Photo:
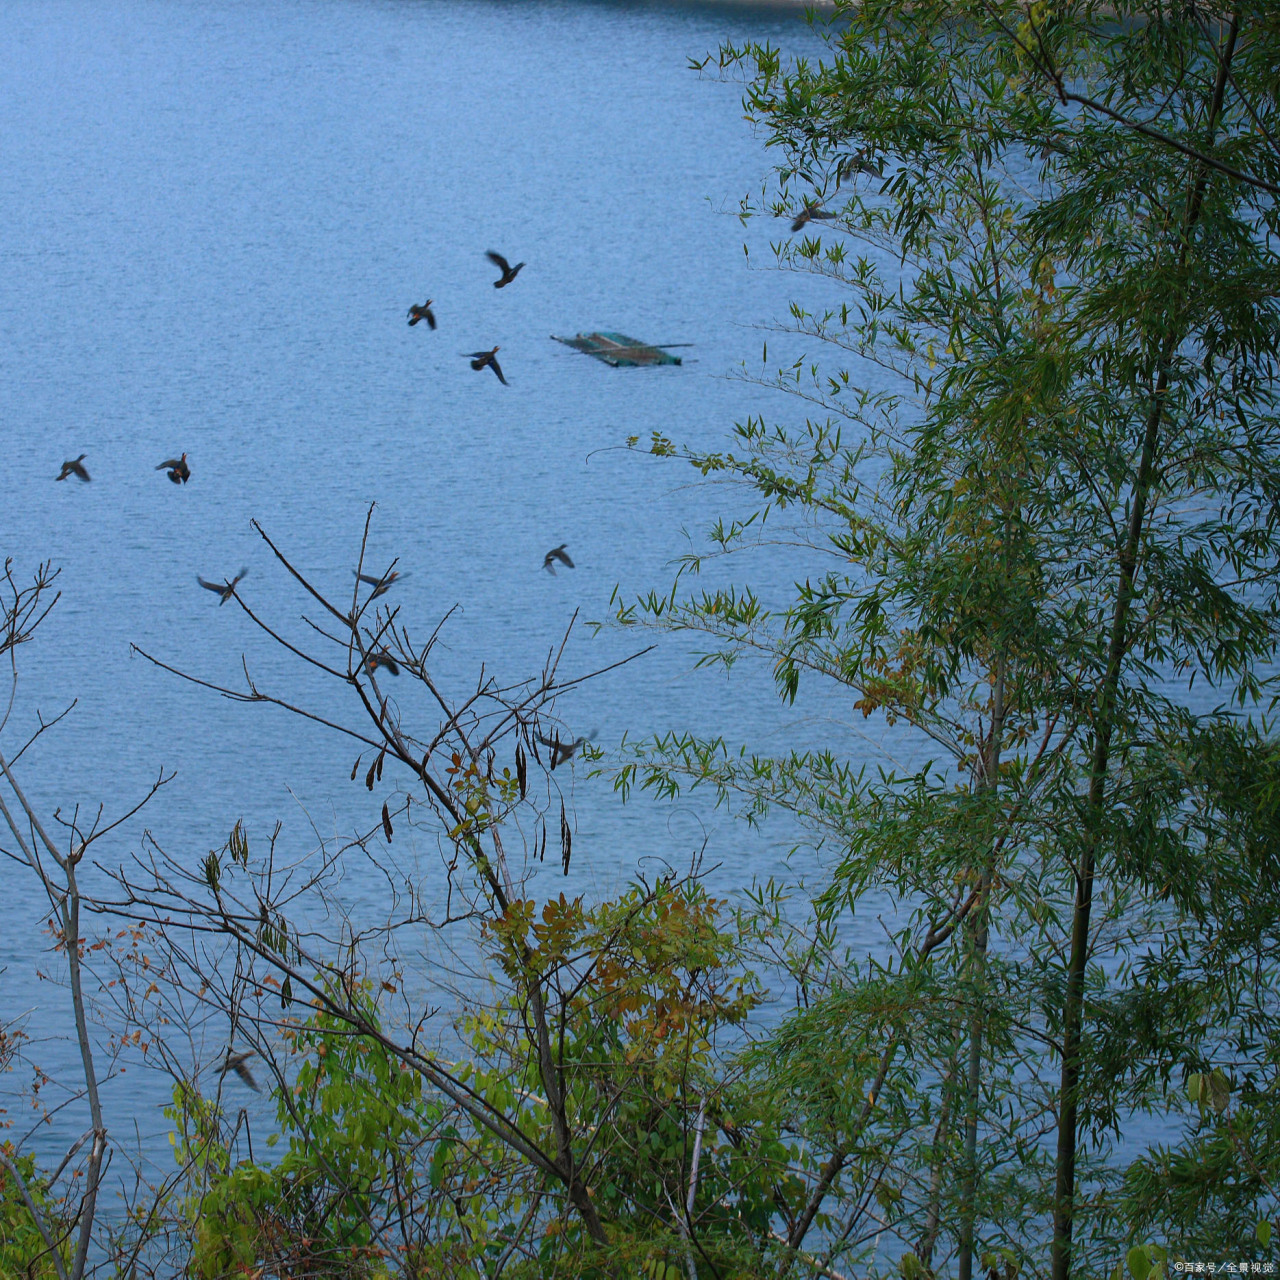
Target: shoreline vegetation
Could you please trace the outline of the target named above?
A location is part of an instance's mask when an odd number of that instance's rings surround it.
[[[1240,6],[1218,24],[1153,0],[1120,32],[1094,6],[988,0],[961,30],[950,0],[862,0],[816,59],[752,42],[718,52],[777,165],[747,216],[793,219],[771,250],[798,284],[786,328],[808,354],[781,367],[766,346],[744,382],[786,393],[793,417],[746,416],[710,451],[661,431],[625,438],[631,462],[734,488],[738,516],[714,524],[666,582],[633,598],[616,589],[593,624],[638,638],[630,657],[580,677],[560,671],[576,613],[541,671],[502,672],[476,651],[473,681],[452,693],[435,662],[451,617],[403,617],[399,569],[370,563],[372,505],[341,596],[329,596],[267,523],[252,521],[271,571],[206,585],[273,654],[302,661],[333,697],[309,703],[283,661],[215,684],[136,647],[135,655],[202,696],[265,706],[346,745],[365,823],[300,855],[230,815],[219,848],[142,846],[90,897],[80,877],[105,833],[165,797],[166,773],[125,814],[37,803],[38,756],[8,722],[0,721],[0,851],[48,897],[51,945],[65,963],[82,1076],[57,1097],[87,1128],[52,1172],[0,1141],[0,1276],[79,1280],[93,1273],[216,1280],[266,1275],[348,1280],[942,1280],[1160,1280],[1201,1268],[1274,1272],[1280,1240],[1280,738],[1280,206],[1280,31],[1269,2]],[[851,710],[824,750],[764,749],[676,728],[605,748],[567,731],[556,698],[643,655],[648,639],[681,632],[703,644],[699,666],[763,661],[788,704],[835,690]],[[584,848],[574,822],[574,780],[584,768],[618,793],[675,804],[695,789],[751,824],[776,810],[798,819],[825,861],[811,884],[789,870],[717,898],[697,853],[647,858],[614,897],[538,893],[530,872],[633,851]],[[97,1086],[135,1049],[169,1072],[172,1170],[138,1167],[123,1221],[100,1219],[107,1168],[130,1152],[105,1126]],[[58,599],[57,569],[8,562],[0,582],[0,653],[12,675]],[[937,758],[917,771],[868,770],[847,747],[862,724],[926,734]],[[785,547],[795,571],[787,598],[699,578],[710,562],[748,574],[758,549]],[[889,946],[875,955],[845,945],[853,919],[882,923]],[[270,1097],[276,1127],[255,1133],[240,1102],[249,1088]],[[228,1028],[215,1066],[183,1034],[198,1024]],[[1164,1127],[1161,1144],[1117,1152],[1135,1116]],[[0,1027],[0,1068],[23,1062],[25,1029]],[[430,1023],[442,1004],[460,1009],[446,1052]],[[384,898],[346,893],[358,861]],[[1194,703],[1177,682],[1211,684],[1222,704]]]

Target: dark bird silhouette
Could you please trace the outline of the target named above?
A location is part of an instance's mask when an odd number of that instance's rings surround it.
[[[581,746],[589,740],[585,737],[581,736],[570,742],[564,742],[557,737],[550,738],[538,733],[538,741],[550,749],[552,755],[550,767],[553,772],[561,764],[571,759]]]
[[[70,475],[74,475],[82,481],[88,482],[92,478],[82,464],[86,454],[82,454],[76,459],[63,462],[60,474],[56,477],[56,481],[62,481]]]
[[[431,308],[433,300],[429,299],[422,305],[413,304],[408,311],[408,323],[410,328],[425,318],[431,330],[437,329],[437,322]]]
[[[380,577],[376,577],[355,571],[355,575],[360,582],[369,585],[374,588],[370,599],[374,599],[386,593],[390,588],[401,576],[400,570],[391,570]]]
[[[496,346],[490,350],[463,354],[471,359],[471,369],[478,371],[483,370],[486,366],[491,367],[498,378],[505,385],[509,385],[506,380],[496,359],[496,352],[500,347]]]
[[[398,676],[400,672],[400,667],[397,661],[388,653],[384,650],[369,654],[365,664],[368,674],[373,674],[380,668],[385,669],[391,676]]]
[[[184,452],[179,459],[173,459],[167,460],[156,466],[155,470],[167,470],[170,481],[176,484],[186,483],[190,477],[190,469],[187,463],[187,454]]]
[[[229,1070],[234,1072],[246,1085],[256,1091],[261,1091],[250,1071],[246,1065],[247,1060],[253,1055],[250,1051],[236,1053],[229,1049],[223,1064],[218,1068],[218,1075],[225,1076]]]
[[[565,551],[566,543],[547,551],[543,564],[543,568],[553,575],[555,574],[554,562],[558,560],[568,568],[575,568],[574,563]]]
[[[486,256],[502,273],[500,279],[494,282],[494,288],[502,288],[512,282],[526,263],[521,262],[512,267],[503,256],[494,251],[487,251]]]
[[[869,159],[865,149],[860,149],[840,163],[837,174],[839,181],[845,181],[860,173],[864,173],[883,178],[883,161],[874,161]]]
[[[220,599],[220,606],[233,596],[237,584],[247,573],[247,569],[242,569],[239,574],[233,579],[226,581],[221,585],[208,581],[197,575],[197,580],[200,586],[219,595]]]
[[[836,214],[822,209],[816,205],[806,203],[791,225],[791,232],[798,232],[812,219],[828,220],[835,218]]]

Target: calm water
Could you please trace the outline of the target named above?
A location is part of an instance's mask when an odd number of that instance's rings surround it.
[[[0,127],[7,155],[0,199],[0,403],[6,447],[0,477],[0,549],[24,576],[43,558],[62,567],[62,602],[22,658],[10,737],[77,699],[72,716],[23,760],[23,776],[44,811],[136,799],[162,766],[178,773],[160,799],[98,850],[100,861],[117,864],[138,848],[143,829],[193,865],[243,816],[256,845],[279,818],[287,852],[374,821],[383,796],[349,783],[350,747],[276,711],[232,706],[129,655],[132,642],[203,678],[237,682],[243,653],[260,684],[335,711],[341,699],[195,584],[250,569],[242,590],[252,606],[298,637],[304,602],[248,528],[254,516],[322,587],[348,592],[367,505],[376,500],[370,560],[408,571],[395,599],[419,634],[460,601],[440,662],[462,682],[485,660],[504,680],[534,673],[575,612],[601,618],[614,583],[628,594],[670,584],[670,561],[731,498],[618,446],[652,431],[711,446],[748,412],[793,410],[724,375],[761,348],[752,326],[783,315],[796,280],[747,268],[743,241],[761,258],[782,224],[742,226],[733,213],[770,165],[742,118],[737,87],[699,79],[685,65],[729,36],[800,45],[810,38],[795,14],[711,6],[374,0],[1,0]],[[691,672],[691,645],[664,641],[659,651],[560,705],[567,728],[615,745],[625,730],[710,729],[765,750],[798,740],[849,745],[841,702],[785,718],[763,672],[734,679]],[[758,837],[699,806],[618,805],[603,787],[577,783],[574,889],[602,893],[656,856],[680,863],[706,838],[723,887],[772,871],[795,835],[775,822]],[[61,996],[34,979],[45,912],[26,873],[3,867],[8,927],[0,941],[0,1020],[34,1009],[29,1031],[57,1033]],[[599,327],[692,346],[682,368],[614,371],[547,339]],[[111,1129],[162,1138],[165,1080],[134,1071],[108,1087]],[[599,667],[629,651],[631,637],[579,633],[568,648],[567,671]],[[753,561],[752,579],[777,593],[804,569],[780,552]],[[458,353],[497,345],[510,387],[470,370]],[[486,248],[529,263],[512,287],[495,292]],[[52,483],[63,459],[83,453],[93,483]],[[173,487],[154,464],[186,450],[192,482]],[[405,324],[407,306],[433,297],[440,331]],[[540,572],[545,549],[567,542],[577,571]],[[50,1151],[84,1122],[70,1109],[42,1139]],[[54,1039],[33,1055],[57,1067],[70,1047]]]
[[[805,281],[747,267],[784,228],[733,216],[772,161],[742,119],[738,88],[689,73],[686,58],[748,36],[799,49],[811,40],[796,14],[721,6],[407,0],[0,0],[0,272],[0,549],[24,576],[45,558],[62,567],[62,601],[22,659],[10,742],[76,698],[73,714],[23,760],[23,776],[42,809],[127,805],[164,766],[178,776],[154,804],[98,850],[101,862],[120,863],[139,847],[143,830],[193,866],[243,816],[256,849],[278,819],[291,857],[326,836],[372,826],[385,794],[349,783],[350,747],[273,709],[232,706],[129,655],[133,643],[202,678],[237,683],[242,653],[262,686],[336,713],[343,699],[195,584],[247,569],[245,600],[297,638],[305,603],[248,528],[252,516],[327,590],[348,592],[368,504],[376,500],[369,559],[407,571],[393,598],[419,635],[460,602],[439,662],[461,689],[483,662],[505,681],[535,673],[573,616],[602,618],[615,583],[628,595],[670,585],[672,559],[734,496],[620,447],[653,431],[712,447],[748,412],[796,418],[796,406],[725,376],[760,353],[759,325],[780,317]],[[667,728],[716,732],[764,751],[811,743],[874,763],[918,760],[901,736],[885,742],[839,698],[807,699],[802,719],[780,708],[765,672],[694,673],[691,644],[665,640],[656,652],[568,698],[558,709],[570,733],[597,733],[600,744]],[[704,841],[722,891],[776,871],[797,833],[776,819],[756,834],[697,803],[619,805],[604,784],[571,783],[577,836],[570,890],[600,895],[659,858],[681,864]],[[67,1069],[62,994],[34,978],[46,942],[30,875],[5,864],[0,1022],[27,1012],[41,1063]],[[135,1069],[107,1086],[108,1125],[167,1164],[164,1077]],[[548,334],[613,328],[655,341],[691,342],[683,368],[614,371],[549,340]],[[570,674],[608,664],[638,646],[630,636],[577,631],[565,656]],[[776,600],[812,567],[779,550],[751,560],[750,579]],[[510,387],[469,369],[459,353],[497,345]],[[35,1143],[47,1155],[85,1127],[71,1107]],[[512,287],[496,292],[486,248],[528,263]],[[578,567],[551,577],[539,569],[546,548],[565,542]],[[154,464],[187,450],[194,478],[173,487]],[[93,483],[52,483],[62,461],[84,452]],[[433,297],[440,331],[404,323],[408,305]],[[354,875],[345,887],[355,911],[379,890]],[[195,1054],[207,1062],[226,1038],[214,1025]],[[566,883],[548,869],[538,890],[555,893]],[[405,836],[396,856],[430,856]]]

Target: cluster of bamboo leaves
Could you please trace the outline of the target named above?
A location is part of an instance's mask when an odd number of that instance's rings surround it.
[[[686,558],[674,589],[617,606],[616,621],[695,631],[710,641],[704,662],[763,657],[788,701],[843,688],[851,724],[824,749],[774,757],[678,733],[643,744],[617,779],[671,796],[704,785],[757,821],[774,806],[799,814],[838,862],[815,902],[819,927],[805,963],[810,1001],[778,1035],[769,1073],[796,1088],[795,1121],[836,1172],[825,1192],[842,1215],[873,1162],[888,1161],[903,1192],[878,1214],[897,1239],[904,1273],[1102,1274],[1150,1243],[1145,1269],[1181,1261],[1269,1258],[1276,1191],[1278,747],[1271,730],[1280,601],[1280,422],[1276,421],[1280,24],[1269,5],[894,3],[839,5],[821,59],[794,62],[763,46],[721,49],[718,67],[746,74],[748,111],[782,159],[759,213],[821,212],[775,248],[782,268],[836,282],[845,300],[821,309],[795,303],[789,328],[806,354],[759,379],[795,394],[808,416],[797,426],[746,420],[725,452],[689,451],[660,438],[651,451],[748,486],[756,512],[712,529],[709,550]],[[795,593],[787,608],[768,610],[748,585],[698,590],[696,576],[709,561],[772,539],[794,548]],[[927,737],[933,760],[917,772],[868,772],[852,764],[861,720]],[[888,958],[839,951],[830,940],[874,890],[889,891],[900,908]],[[852,1067],[838,1109],[824,1108],[804,1084]],[[1162,1145],[1116,1147],[1125,1131],[1169,1134]],[[1212,1106],[1184,1086],[1213,1079]]]

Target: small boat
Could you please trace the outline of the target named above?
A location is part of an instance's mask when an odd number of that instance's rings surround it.
[[[553,339],[585,354],[591,355],[614,367],[635,367],[659,365],[681,365],[681,358],[670,354],[666,347],[694,345],[689,343],[650,344],[617,332],[594,332],[586,334],[580,333],[571,338],[551,335]]]

